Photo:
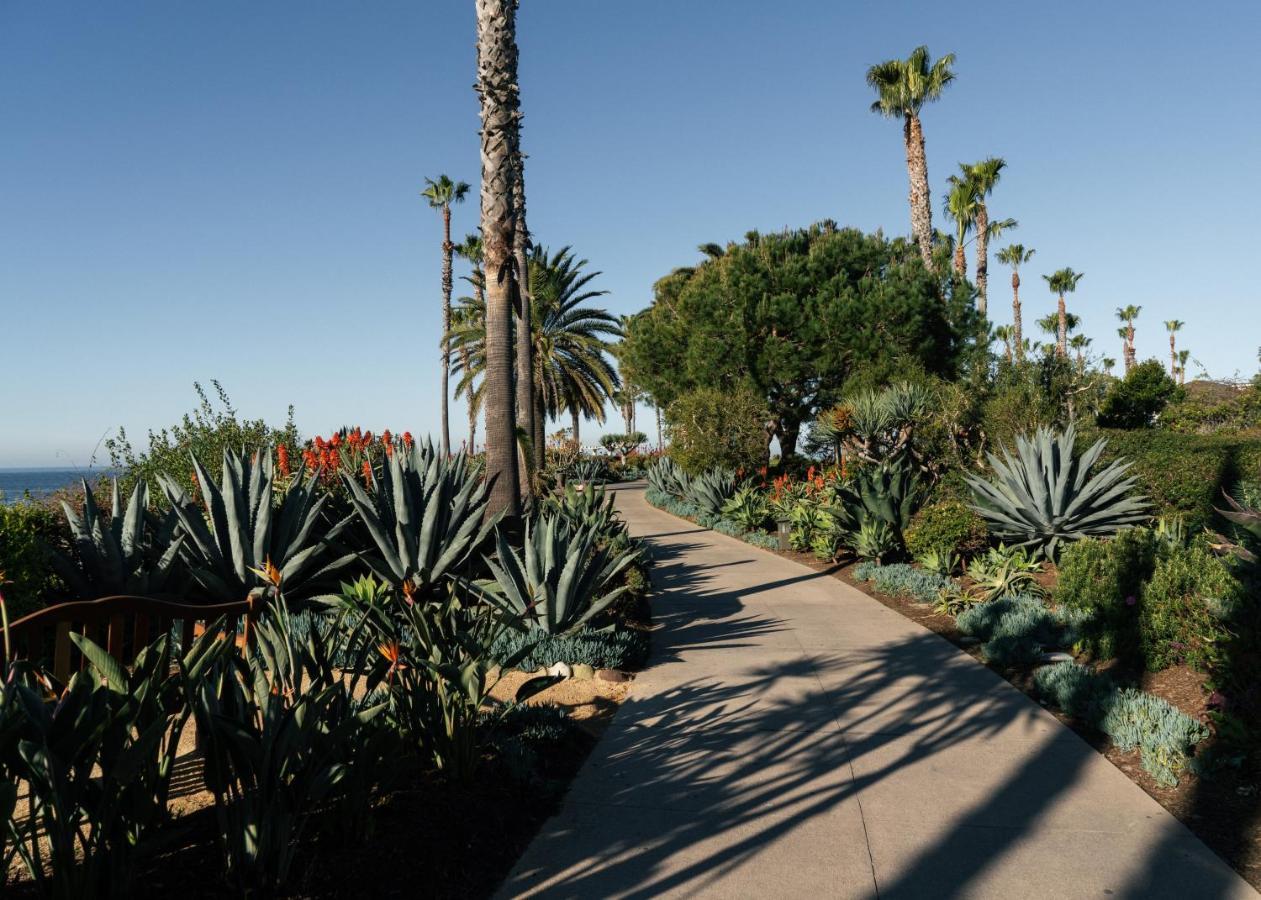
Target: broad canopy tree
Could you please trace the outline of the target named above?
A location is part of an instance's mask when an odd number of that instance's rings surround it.
[[[625,373],[660,406],[667,406],[683,393],[705,386],[731,390],[748,385],[764,397],[768,411],[767,440],[778,438],[783,456],[793,456],[802,425],[840,397],[853,376],[887,380],[912,369],[947,376],[955,374],[978,326],[970,285],[924,268],[914,244],[837,226],[829,221],[795,231],[766,235],[750,232],[743,243],[729,245],[721,255],[710,254],[694,268],[679,269],[656,282],[654,304],[628,320],[620,354]]]

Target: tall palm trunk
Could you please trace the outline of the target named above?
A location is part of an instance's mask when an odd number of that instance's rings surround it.
[[[1057,331],[1057,347],[1056,352],[1058,357],[1065,357],[1067,349],[1067,320],[1066,305],[1064,296],[1061,292],[1058,296],[1057,316],[1058,314]]]
[[[1013,340],[1017,362],[1024,362],[1024,357],[1022,330],[1022,324],[1021,305],[1019,297],[1020,278],[1017,271],[1013,271],[1012,278],[1013,300],[1012,306],[1013,310]]]
[[[451,238],[451,211],[448,203],[442,207],[443,225],[443,254],[442,287],[443,293],[441,358],[441,451],[444,456],[450,455],[449,400],[450,346],[451,316],[451,298],[453,286],[452,261],[454,248]]]
[[[580,412],[576,405],[571,405],[570,409],[572,420],[572,440],[575,451],[581,451],[580,428]]]
[[[904,136],[909,182],[909,200],[911,215],[912,234],[919,247],[922,259],[926,268],[931,268],[933,235],[930,193],[929,189],[924,138],[921,121],[917,115],[908,112],[904,122]]]
[[[545,424],[546,414],[544,403],[544,397],[541,389],[535,389],[533,399],[533,430],[534,446],[542,450],[544,463],[546,462]]]
[[[527,253],[529,238],[526,223],[526,204],[524,184],[524,162],[518,145],[514,158],[514,204],[516,216],[513,248],[517,273],[516,346],[516,408],[519,426],[530,438],[531,445],[528,463],[528,476],[522,479],[523,496],[531,496],[533,487],[532,473],[542,468],[542,447],[535,446],[534,405],[535,382],[532,358],[533,341],[531,296]]]
[[[486,299],[484,401],[487,439],[486,472],[492,482],[487,515],[502,513],[510,520],[520,515],[518,454],[513,384],[514,356],[512,343],[514,218],[513,211],[513,151],[517,144],[517,105],[515,21],[516,0],[476,0],[478,43],[478,70],[477,89],[481,104],[481,227],[483,242]]]
[[[960,278],[965,278],[967,268],[964,244],[964,234],[961,228],[956,237],[953,254],[953,268],[956,275]]]
[[[1133,369],[1136,364],[1136,356],[1134,344],[1134,334],[1135,330],[1132,322],[1128,322],[1127,327],[1125,358],[1125,365],[1127,374]]]
[[[1177,370],[1177,360],[1175,335],[1171,330],[1169,337],[1170,354],[1171,364],[1171,377],[1175,377]]]
[[[654,403],[656,421],[657,443],[657,449],[659,453],[663,450],[662,429],[662,415],[660,406]]]
[[[987,315],[988,250],[988,212],[985,204],[981,201],[978,205],[976,216],[976,285],[978,292],[978,310],[983,317]]]
[[[468,441],[467,452],[471,454],[476,452],[477,411],[474,402],[474,389],[470,379],[465,392],[465,397],[467,405],[468,421]],[[461,370],[466,373],[469,371],[470,361],[470,351],[465,347],[460,348]]]

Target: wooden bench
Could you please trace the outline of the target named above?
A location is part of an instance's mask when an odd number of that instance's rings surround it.
[[[256,610],[253,600],[214,605],[187,604],[136,596],[112,596],[94,600],[62,603],[37,611],[10,624],[9,637],[12,656],[39,662],[51,662],[51,673],[60,682],[65,683],[73,672],[86,664],[71,639],[71,633],[78,633],[101,646],[123,665],[130,665],[139,651],[162,635],[174,632],[180,636],[180,646],[186,650],[206,628],[221,619],[225,620],[224,633],[234,635],[241,646],[248,642]]]

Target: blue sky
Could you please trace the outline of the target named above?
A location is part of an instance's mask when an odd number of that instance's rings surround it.
[[[175,420],[193,404],[192,382],[220,378],[243,413],[281,420],[290,402],[308,435],[348,423],[425,432],[436,427],[440,219],[418,196],[426,175],[478,181],[472,0],[388,3],[36,3],[0,0],[0,466],[84,464],[102,434],[121,423],[135,436]],[[1098,348],[1119,359],[1114,308],[1139,303],[1138,354],[1166,358],[1165,318],[1187,320],[1179,341],[1216,377],[1255,372],[1261,320],[1254,274],[1261,132],[1253,59],[1261,12],[1256,3],[858,4],[818,2],[522,0],[519,29],[530,224],[541,243],[573,246],[600,271],[610,309],[627,314],[648,304],[654,279],[697,258],[695,245],[830,217],[866,229],[909,231],[900,126],[870,114],[865,67],[926,42],[934,55],[956,51],[958,80],[924,117],[936,220],[942,183],[960,161],[1001,154],[1009,163],[991,210],[1022,222],[1015,239],[1038,249],[1022,295],[1031,317],[1054,308],[1037,275],[1067,265],[1086,274],[1072,303]],[[476,228],[476,201],[454,211],[458,235]],[[1001,310],[1007,273],[994,265],[992,296]],[[463,437],[463,409],[453,407],[453,439]]]

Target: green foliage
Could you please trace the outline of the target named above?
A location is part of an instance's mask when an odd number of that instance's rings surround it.
[[[647,440],[647,434],[637,431],[626,433],[613,433],[603,435],[600,439],[601,446],[607,451],[620,457],[624,457],[644,444]]]
[[[240,418],[222,385],[216,380],[211,382],[217,402],[211,400],[201,384],[193,383],[199,402],[196,409],[183,417],[179,424],[148,434],[149,449],[140,453],[134,449],[123,428],[105,442],[113,468],[122,470],[122,491],[129,494],[138,480],[154,486],[163,478],[182,484],[189,484],[192,471],[190,455],[205,460],[220,459],[227,451],[240,452],[242,448],[286,446],[292,459],[297,459],[301,450],[291,405],[285,425],[279,428],[270,426],[262,419],[250,420]],[[154,499],[165,502],[166,497],[160,495]]]
[[[1229,619],[1242,597],[1241,586],[1221,561],[1202,546],[1193,545],[1189,547],[1171,547],[1157,557],[1150,581],[1143,590],[1139,606],[1139,629],[1141,649],[1147,668],[1156,672],[1183,659],[1192,666],[1202,667],[1216,659],[1218,645],[1226,636],[1224,619]]]
[[[53,550],[52,563],[77,599],[94,599],[114,595],[162,596],[170,592],[172,577],[185,536],[176,534],[177,516],[173,511],[160,518],[149,510],[147,484],[136,481],[124,513],[117,480],[112,482],[110,511],[100,511],[91,487],[83,480],[83,505],[82,514],[63,501],[62,507],[73,541],[73,554]]]
[[[1261,378],[1257,378],[1248,386],[1241,390],[1233,385],[1201,381],[1186,385],[1182,390],[1182,396],[1173,399],[1162,413],[1160,419],[1161,428],[1189,434],[1227,434],[1261,427]]]
[[[950,578],[935,572],[926,571],[901,563],[882,565],[872,562],[863,562],[854,567],[852,574],[856,580],[870,582],[878,592],[894,596],[903,596],[925,603],[934,601],[942,589],[954,584]]]
[[[1046,428],[1017,439],[1015,455],[1004,449],[1002,459],[990,453],[988,458],[994,473],[992,481],[973,476],[967,479],[976,503],[974,509],[988,521],[991,532],[1001,538],[1042,550],[1048,558],[1055,558],[1061,544],[1088,536],[1112,534],[1125,526],[1139,523],[1147,519],[1145,497],[1130,495],[1136,479],[1125,476],[1129,465],[1119,459],[1093,472],[1106,444],[1102,439],[1078,456],[1074,451],[1075,429],[1071,426],[1058,436]]]
[[[977,604],[960,613],[957,620],[959,630],[982,641],[981,650],[987,659],[1003,666],[1027,665],[1037,661],[1046,646],[1054,646],[1058,638],[1058,623],[1054,615],[1035,597],[1016,594]]]
[[[1103,375],[1077,365],[1067,358],[1047,352],[1019,364],[1000,361],[996,375],[984,401],[981,417],[991,447],[1012,446],[1019,437],[1042,428],[1061,430],[1076,421],[1094,414],[1102,402],[1108,381]]]
[[[1033,684],[1037,693],[1064,711],[1108,735],[1121,750],[1140,749],[1143,767],[1162,785],[1174,786],[1195,745],[1209,736],[1209,729],[1163,700],[1131,688],[1118,689],[1108,676],[1092,672],[1089,668],[1074,663],[1067,662],[1041,668],[1034,673]]]
[[[364,560],[376,577],[418,599],[441,597],[449,577],[458,573],[471,555],[483,544],[500,517],[486,515],[490,485],[481,478],[469,457],[462,453],[445,460],[430,443],[416,442],[411,448],[397,448],[385,461],[379,478],[374,470],[366,491],[352,474],[342,473],[356,515],[369,536],[370,545]]]
[[[504,612],[527,629],[553,634],[572,633],[584,627],[629,589],[625,584],[618,584],[620,573],[638,558],[638,550],[613,551],[609,545],[600,546],[601,532],[590,525],[575,524],[559,516],[543,513],[531,521],[526,522],[522,553],[515,551],[501,531],[496,534],[497,555],[486,560],[493,577],[489,580],[473,583],[461,582],[473,596]]]
[[[191,460],[202,500],[199,506],[184,489],[181,481],[160,472],[158,479],[186,537],[182,550],[193,585],[193,597],[210,602],[234,602],[260,594],[282,582],[288,593],[301,597],[318,590],[321,579],[350,562],[354,554],[342,556],[322,566],[328,544],[344,526],[345,521],[328,529],[320,538],[315,536],[328,495],[320,489],[314,476],[297,479],[283,495],[277,490],[275,469],[269,452],[251,457],[240,451],[224,450],[221,481],[215,482],[195,456]]]
[[[984,550],[988,542],[988,531],[983,520],[971,509],[958,500],[946,499],[923,507],[914,515],[905,532],[907,551],[916,557],[931,553],[956,556],[967,559]]]
[[[737,489],[737,482],[735,474],[729,470],[709,469],[695,475],[690,481],[685,499],[702,514],[717,517],[721,516],[728,501],[734,497]]]
[[[65,585],[56,574],[51,562],[51,548],[68,550],[69,535],[63,521],[48,507],[29,500],[23,500],[13,504],[0,503],[0,588],[6,600],[10,620],[14,620],[37,610],[65,591]]]
[[[1178,434],[1161,428],[1132,431],[1112,430],[1098,432],[1108,440],[1103,462],[1125,457],[1131,464],[1130,474],[1137,479],[1139,489],[1150,499],[1155,515],[1182,519],[1188,531],[1194,533],[1215,525],[1214,505],[1220,505],[1223,490],[1230,490],[1241,477],[1261,475],[1261,439],[1243,436]]]
[[[722,507],[723,516],[744,531],[756,531],[761,529],[769,519],[770,513],[765,492],[757,487],[745,486],[737,491]]]
[[[973,597],[982,601],[989,601],[1012,595],[1025,594],[1040,596],[1043,592],[1035,576],[1042,569],[1036,558],[1036,553],[1030,553],[1027,547],[1009,547],[1000,543],[997,547],[989,549],[985,554],[975,557],[967,566],[967,574],[973,583],[969,591]]]
[[[648,492],[672,497],[681,500],[688,495],[690,483],[690,476],[679,467],[677,463],[668,457],[662,457],[647,471]]]
[[[704,387],[682,394],[665,409],[665,421],[670,443],[670,457],[686,472],[693,475],[715,468],[733,470],[741,467],[751,469],[765,463],[767,450],[766,413],[763,401],[750,388],[741,386],[727,391]]]
[[[976,331],[976,314],[969,298],[949,290],[949,280],[927,270],[903,240],[891,240],[826,223],[771,236],[751,232],[743,243],[728,245],[722,253],[689,269],[678,270],[656,282],[654,304],[628,321],[622,360],[638,385],[665,407],[695,388],[720,390],[729,403],[738,386],[751,383],[774,428],[793,439],[802,425],[841,398],[848,381],[862,368],[873,381],[891,381],[913,368],[944,376],[955,375]],[[748,459],[708,459],[686,466],[696,471],[715,464],[746,465],[762,454],[750,454]]]
[[[1085,613],[1079,625],[1079,645],[1098,658],[1127,657],[1138,647],[1138,598],[1142,595],[1144,583],[1151,577],[1162,542],[1152,530],[1141,528],[1126,528],[1110,540],[1088,538],[1070,545],[1061,555],[1055,599],[1060,606]]]
[[[589,485],[581,492],[572,485],[567,485],[563,493],[544,496],[540,507],[542,512],[565,519],[574,527],[595,532],[604,543],[626,533],[625,525],[618,517],[614,507],[613,495],[601,486]]]
[[[1133,367],[1124,378],[1114,383],[1106,398],[1098,418],[1100,427],[1127,429],[1147,428],[1152,426],[1169,403],[1181,398],[1182,391],[1165,370],[1163,365],[1155,360],[1148,360]]]
[[[922,568],[942,575],[949,576],[955,573],[960,567],[960,558],[950,551],[943,551],[936,549],[931,549],[916,555],[915,560]]]
[[[648,632],[624,628],[609,629],[583,629],[567,634],[550,634],[540,630],[503,632],[495,642],[491,650],[492,657],[497,660],[515,659],[515,667],[523,671],[534,671],[552,666],[557,663],[586,664],[596,668],[631,670],[639,669],[646,660],[650,641]]]
[[[749,544],[763,549],[772,550],[777,550],[779,547],[779,542],[777,536],[763,532],[757,531],[750,531],[743,534],[739,535],[740,539]]]

